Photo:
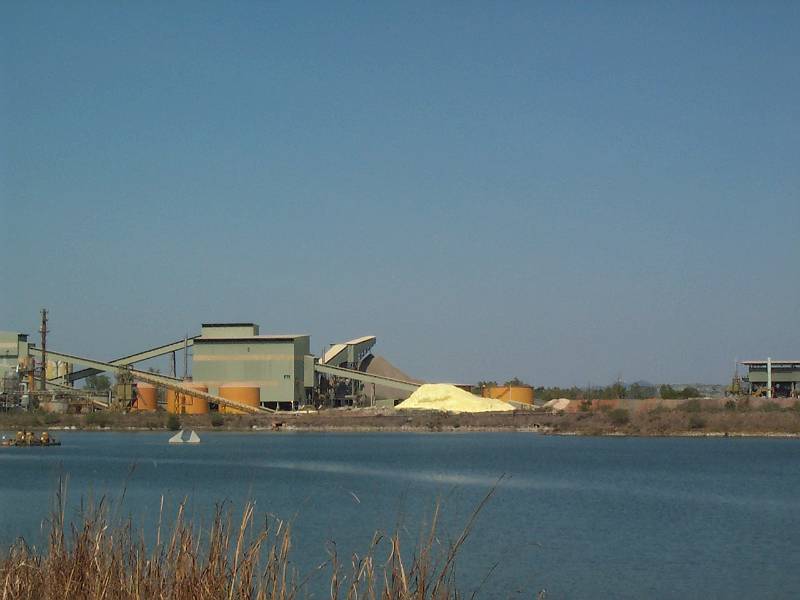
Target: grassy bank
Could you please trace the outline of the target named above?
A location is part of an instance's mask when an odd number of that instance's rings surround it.
[[[754,408],[744,405],[728,408],[704,409],[690,401],[678,407],[635,411],[616,409],[559,414],[525,411],[505,413],[453,414],[366,409],[337,409],[304,414],[286,413],[259,415],[218,415],[182,416],[177,420],[164,413],[129,413],[101,412],[84,415],[59,415],[38,413],[0,413],[0,430],[58,428],[130,430],[167,430],[181,427],[201,430],[238,431],[420,431],[439,432],[474,431],[533,431],[537,432],[588,435],[633,435],[646,436],[693,435],[800,435],[800,405],[785,408],[769,405]]]
[[[84,509],[78,522],[67,523],[62,492],[50,520],[49,538],[45,547],[37,550],[21,540],[0,557],[0,599],[39,600],[52,598],[133,600],[156,598],[180,600],[216,600],[220,599],[287,600],[306,597],[311,580],[322,581],[333,599],[380,598],[384,600],[440,600],[460,598],[454,575],[457,554],[468,537],[477,514],[492,495],[494,489],[482,501],[459,536],[451,543],[442,545],[436,532],[438,509],[427,532],[410,553],[402,549],[399,533],[387,536],[377,532],[361,554],[338,556],[335,544],[328,544],[328,559],[311,573],[298,573],[292,563],[292,523],[268,517],[261,526],[252,504],[247,504],[237,518],[218,508],[210,529],[204,531],[187,522],[182,504],[178,509],[171,529],[162,531],[161,523],[167,518],[162,514],[153,544],[147,546],[144,535],[130,521],[115,522],[104,502]]]

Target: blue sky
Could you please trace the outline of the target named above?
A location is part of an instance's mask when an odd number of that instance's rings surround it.
[[[255,320],[265,332],[310,332],[313,348],[367,333],[379,336],[376,351],[416,376],[433,380],[524,379],[538,385],[607,383],[615,379],[723,382],[730,377],[736,357],[798,357],[800,226],[800,3],[441,3],[436,6],[406,3],[15,3],[0,5],[0,202],[4,250],[0,328],[35,333],[40,306],[51,309],[51,347],[107,359],[197,332],[202,321]]]

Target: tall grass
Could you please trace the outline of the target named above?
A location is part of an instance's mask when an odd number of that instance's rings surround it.
[[[218,505],[209,531],[202,532],[187,521],[183,504],[179,505],[173,526],[162,532],[163,503],[155,538],[148,546],[142,532],[129,520],[116,523],[104,501],[81,509],[79,521],[68,523],[65,517],[65,487],[60,485],[49,526],[49,538],[41,551],[20,540],[0,559],[0,599],[148,600],[153,599],[194,600],[215,599],[288,600],[307,597],[310,577],[330,577],[330,599],[438,600],[462,598],[455,584],[455,559],[469,535],[478,514],[495,490],[490,491],[472,515],[462,533],[451,544],[441,545],[436,535],[439,513],[437,505],[430,528],[409,555],[405,555],[397,532],[387,538],[377,532],[364,555],[338,556],[334,545],[328,549],[329,559],[302,578],[291,562],[292,536],[290,522],[269,519],[257,524],[253,503],[247,503],[235,521],[231,512]]]

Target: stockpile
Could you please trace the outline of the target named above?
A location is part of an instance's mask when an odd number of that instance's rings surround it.
[[[413,383],[424,383],[423,381],[413,378],[395,366],[382,356],[369,356],[362,364],[361,370],[367,373]],[[379,384],[374,384],[375,399],[406,399],[412,393],[396,389],[392,387]]]
[[[466,413],[508,411],[514,410],[513,406],[505,402],[495,399],[478,397],[451,384],[425,384],[420,387],[408,398],[395,407],[399,410],[431,410],[447,412]]]
[[[547,402],[542,407],[553,411],[559,411],[566,410],[570,404],[570,400],[566,398],[561,398],[557,399],[554,399]]]

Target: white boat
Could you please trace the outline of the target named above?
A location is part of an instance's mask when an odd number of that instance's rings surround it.
[[[200,438],[193,429],[187,434],[186,430],[181,430],[168,440],[170,444],[184,443],[188,443],[193,444],[200,443]]]

